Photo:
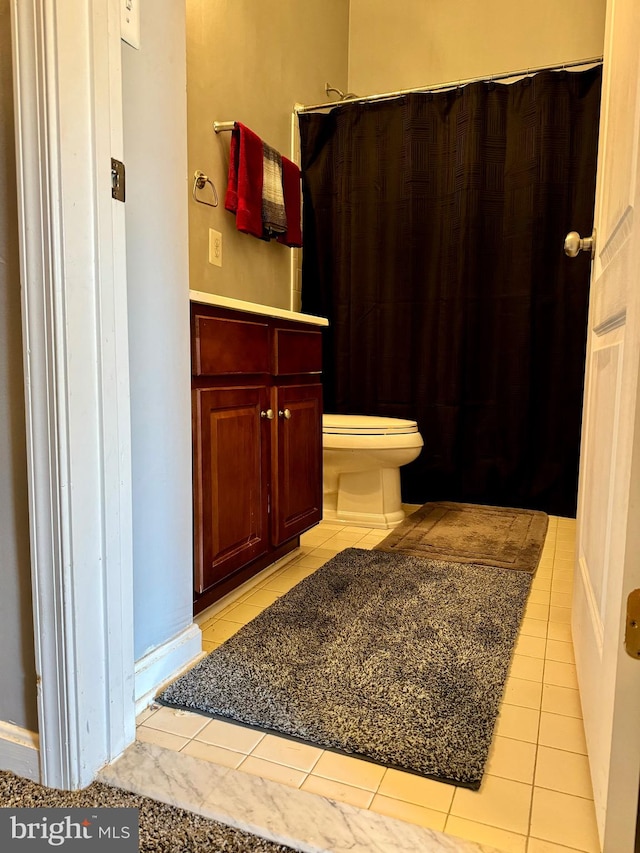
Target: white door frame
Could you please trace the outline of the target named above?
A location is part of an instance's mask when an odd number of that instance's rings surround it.
[[[15,101],[31,555],[41,774],[42,784],[72,790],[91,783],[100,767],[118,756],[135,737],[131,481],[124,205],[111,199],[111,157],[123,158],[119,0],[11,0]]]

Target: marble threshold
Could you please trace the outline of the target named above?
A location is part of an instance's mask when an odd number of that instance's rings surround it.
[[[237,770],[220,766],[149,743],[135,742],[118,760],[102,769],[97,780],[204,816],[307,853],[445,853],[497,853],[495,849],[329,799]]]

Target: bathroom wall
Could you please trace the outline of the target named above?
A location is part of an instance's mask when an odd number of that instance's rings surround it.
[[[0,0],[0,473],[0,647],[2,651],[0,658],[0,720],[34,731],[38,729],[31,592],[24,400],[22,358],[21,314],[13,107],[10,10],[10,0]]]
[[[511,0],[445,0],[404,0],[400,7],[385,0],[351,0],[351,21],[349,47],[349,89],[361,95],[385,92],[448,81],[561,63],[601,55],[603,51],[605,0],[584,0],[572,10],[556,0],[538,0],[534,5],[515,3]]]
[[[294,103],[318,103],[327,100],[324,90],[326,81],[343,90],[347,84],[349,0],[285,0],[271,4],[245,0],[187,0],[188,162],[190,180],[198,168],[214,179],[221,200],[217,210],[189,201],[190,288],[284,308],[290,308],[290,262],[292,250],[273,241],[267,243],[236,231],[234,215],[224,210],[224,195],[226,190],[230,133],[214,134],[213,121],[241,121],[287,156],[291,149],[291,114]],[[222,268],[208,263],[208,228],[222,232]]]
[[[174,0],[158,0],[141,5],[141,50],[122,43],[124,130],[124,154],[127,178],[126,223],[131,395],[135,659],[170,639],[192,622],[192,531],[190,391],[187,200],[185,4]]]

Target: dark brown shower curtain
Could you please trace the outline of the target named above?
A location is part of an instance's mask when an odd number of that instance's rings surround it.
[[[417,419],[426,446],[418,460],[402,470],[404,500],[416,503],[439,499],[541,509],[554,514],[575,515],[590,263],[585,253],[571,261],[563,255],[563,240],[569,229],[590,235],[593,222],[601,66],[582,72],[544,72],[509,85],[478,82],[450,92],[409,95],[396,100],[339,106],[327,114],[301,114],[304,209],[303,311],[329,317],[325,346],[325,410]]]

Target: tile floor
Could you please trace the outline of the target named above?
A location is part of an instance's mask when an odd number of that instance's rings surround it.
[[[484,780],[478,793],[458,788],[229,723],[163,707],[150,707],[138,717],[138,739],[330,798],[497,848],[505,853],[599,853],[592,795],[570,630],[570,616],[576,520],[552,517],[512,662]],[[288,563],[268,569],[196,618],[203,631],[203,650],[211,651],[289,589],[345,547],[372,548],[387,532],[323,523],[303,536],[300,550]]]

